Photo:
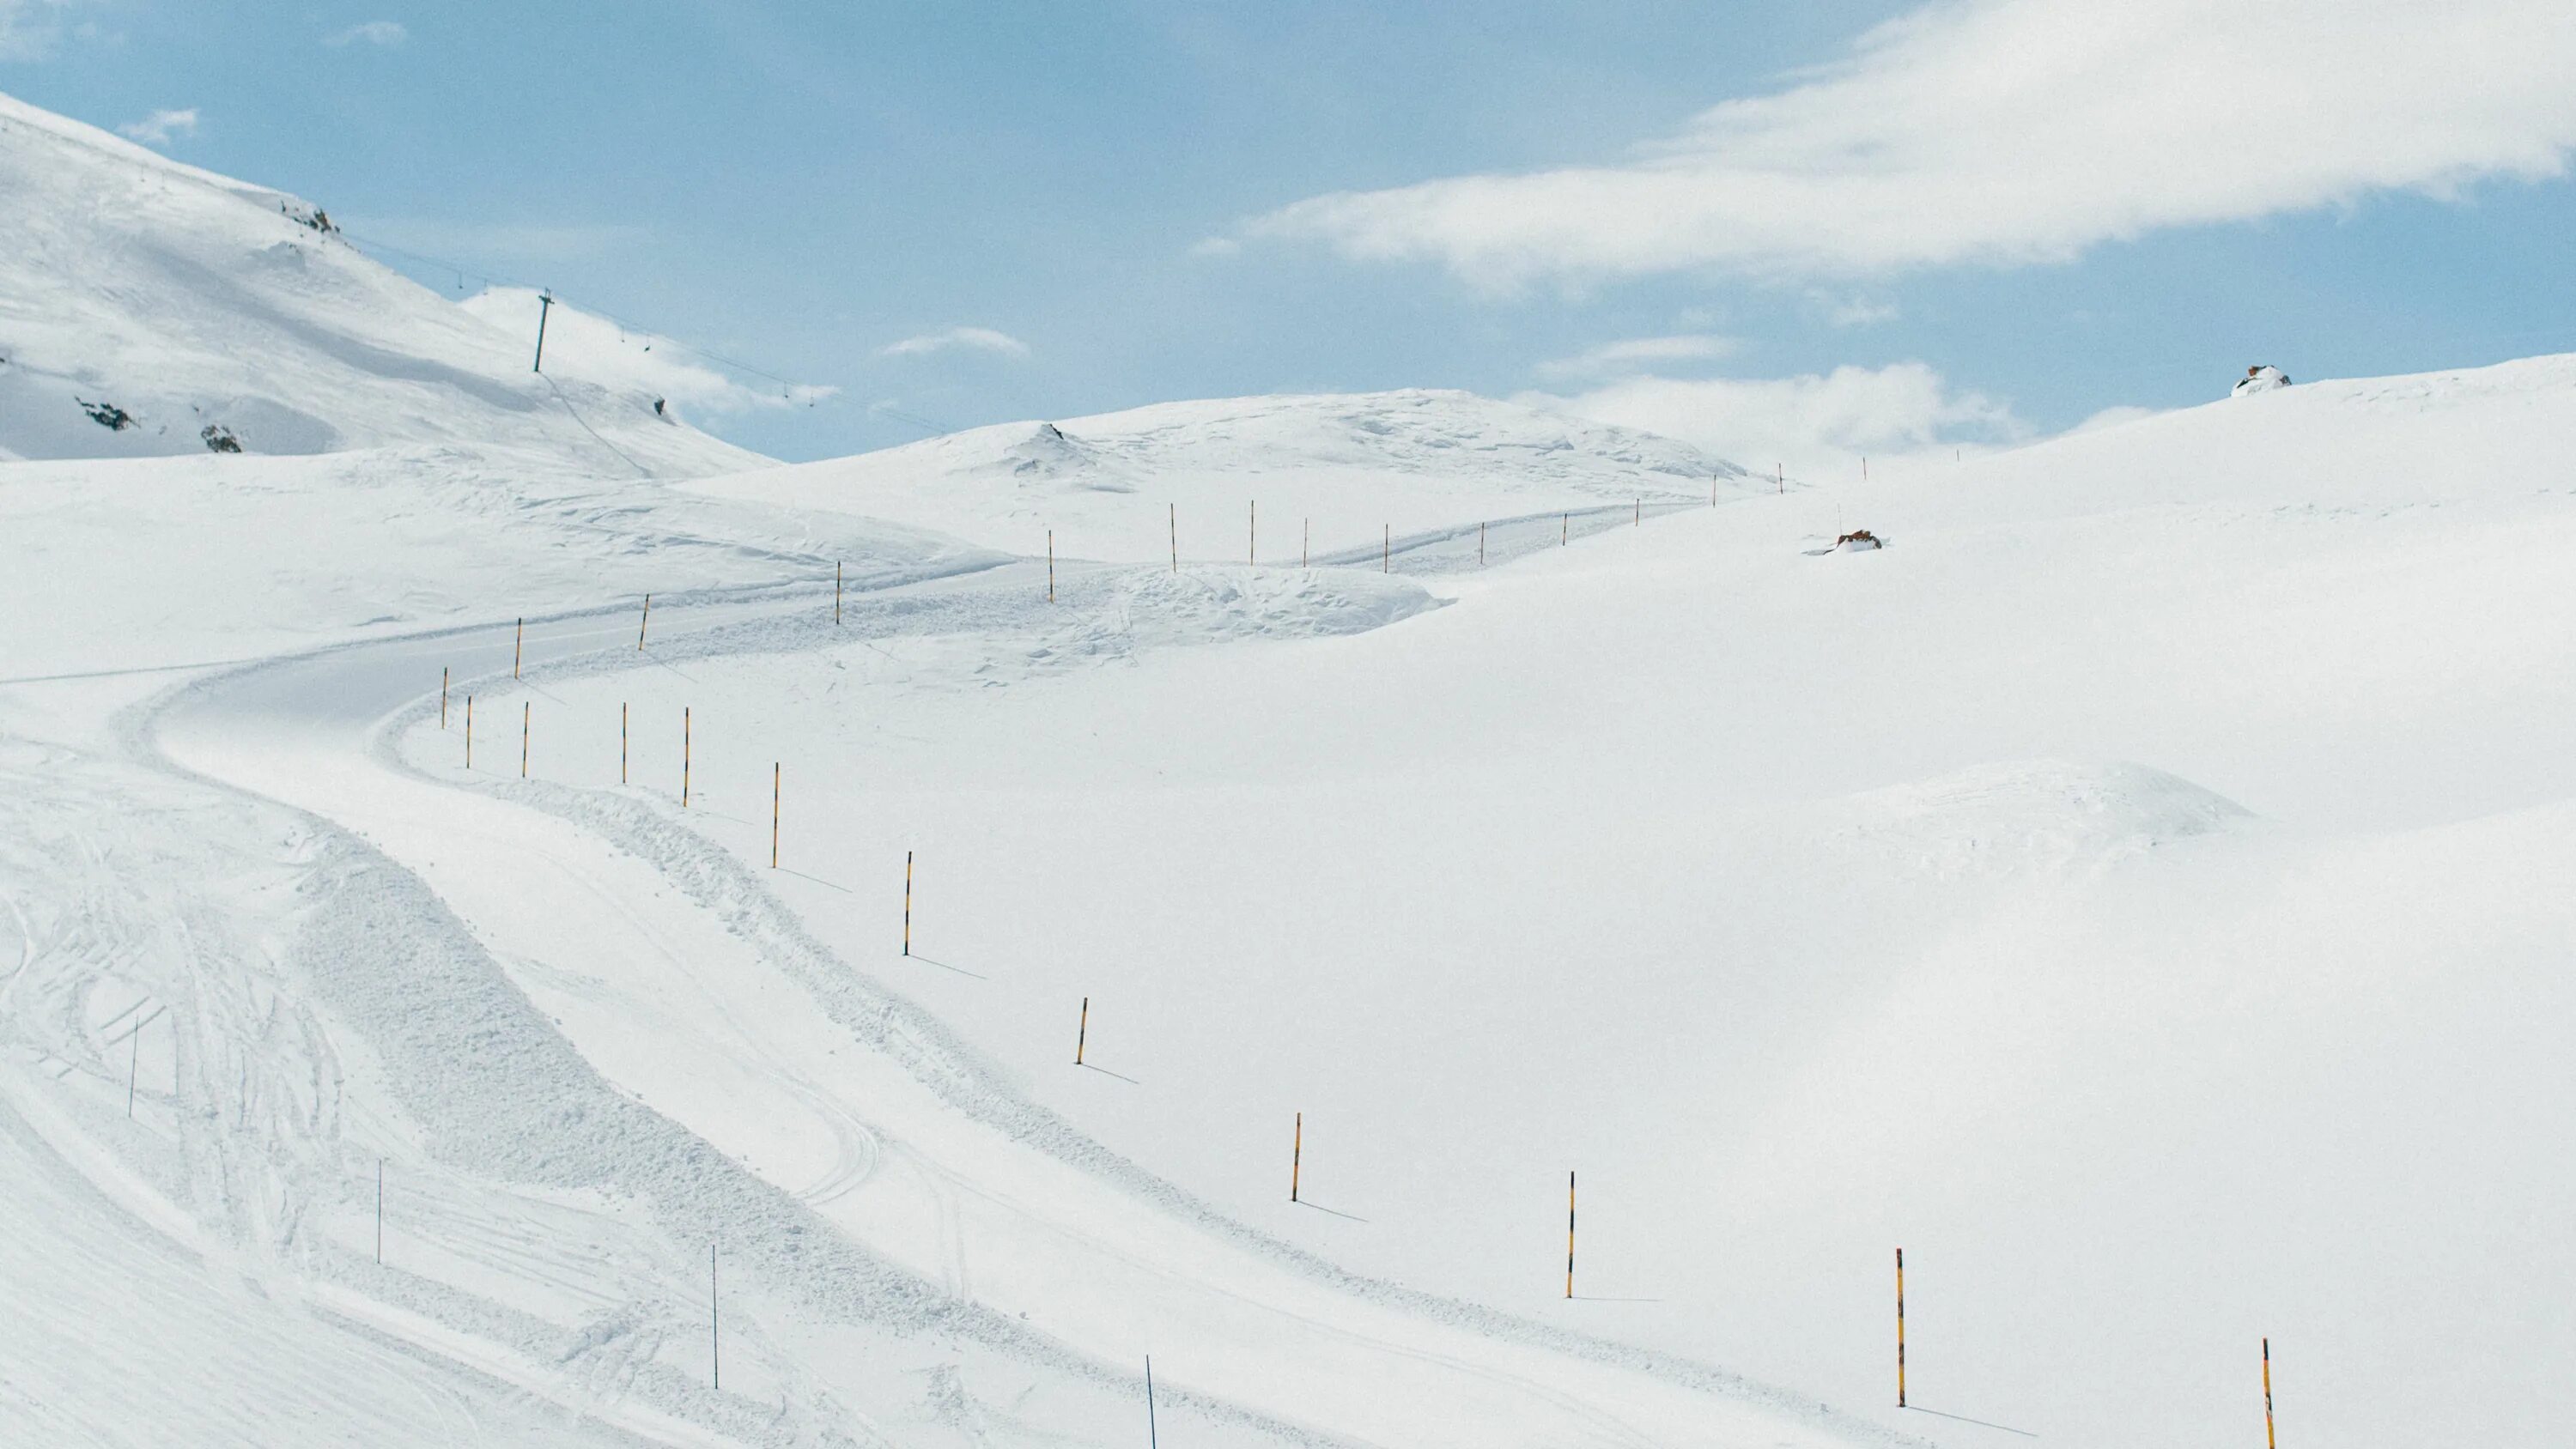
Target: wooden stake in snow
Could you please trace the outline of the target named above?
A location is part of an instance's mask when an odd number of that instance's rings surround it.
[[[779,860],[779,834],[782,767],[777,761],[773,763],[773,800],[772,869],[777,868]]]
[[[842,623],[843,562],[836,560],[835,575],[834,620],[836,627]]]
[[[1309,566],[1311,539],[1311,518],[1304,519],[1301,535],[1301,569]]]
[[[908,849],[906,859],[905,885],[903,913],[902,955],[909,957],[910,924],[912,912],[913,876],[914,853]]]
[[[1382,540],[1382,572],[1391,574],[1391,525],[1385,525]]]
[[[641,617],[639,621],[638,649],[640,653],[645,647],[646,632],[649,627],[649,612],[651,596],[648,591],[644,598]]]
[[[1906,1407],[1903,1265],[1902,1250],[1900,1246],[1895,1251],[1896,1277],[1896,1356],[1898,1399],[1898,1408]]]
[[[1257,566],[1257,500],[1250,500],[1248,504],[1248,564]]]
[[[449,683],[450,672],[448,667],[442,667],[442,680],[440,696],[440,723],[442,731],[447,727]]]
[[[717,1246],[711,1241],[710,1248],[710,1332],[711,1354],[711,1386],[720,1391],[720,1314],[717,1272]]]
[[[1048,601],[1052,604],[1055,600],[1055,559],[1051,528],[1047,532],[1048,588]]]
[[[1167,504],[1170,535],[1171,563],[1172,571],[1177,574],[1177,537],[1176,504]]]
[[[375,1257],[380,1266],[383,1261],[383,1160],[380,1156],[377,1168],[376,1179],[376,1240]]]
[[[471,768],[472,722],[472,710],[473,696],[469,693],[466,703],[464,727],[465,757],[465,767],[469,772]]]
[[[1294,1204],[1300,1200],[1300,1181],[1302,1157],[1302,1111],[1295,1114],[1292,1142],[1292,1180],[1291,1200]]]
[[[1083,1065],[1087,1038],[1087,1025],[1088,999],[1086,995],[1082,1000],[1078,1025],[1077,1050],[1074,1061],[1077,1066]]]
[[[528,777],[530,722],[530,703],[523,702],[522,778]]]
[[[2267,1449],[2277,1449],[2273,1413],[2272,1394],[2269,1369],[2268,1336],[2262,1339],[2262,1374],[2266,1420],[2266,1431]]]
[[[514,636],[514,661],[513,674],[514,680],[520,677],[524,637],[524,617],[518,619]]]
[[[691,712],[689,707],[684,706],[684,730],[683,785],[681,800],[684,809],[688,808],[690,797],[691,731]]]
[[[1565,546],[1570,538],[1570,514],[1561,514],[1561,546]]]
[[[1486,552],[1487,524],[1480,521],[1479,530],[1479,568],[1484,567],[1486,560]]]
[[[1569,1170],[1568,1249],[1565,1297],[1570,1300],[1574,1297],[1575,1229],[1575,1173]]]
[[[629,734],[629,705],[621,701],[620,756],[621,785],[628,783]]]

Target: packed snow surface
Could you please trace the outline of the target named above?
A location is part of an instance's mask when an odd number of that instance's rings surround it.
[[[421,373],[470,353],[452,319],[331,301],[375,272],[256,193],[17,108],[0,133],[44,235],[75,231],[77,171],[154,177],[115,225],[213,267],[273,219],[320,250],[269,290],[162,282],[114,305],[0,255],[34,396],[131,376],[145,416],[228,396],[216,359],[178,344],[247,326],[279,368],[260,395],[334,430],[316,455],[81,456],[1,463],[0,1003],[0,1441],[76,1445],[1131,1445],[1149,1430],[1176,1446],[1745,1446],[2255,1443],[2265,1337],[2284,1443],[2556,1445],[2575,1409],[2568,1235],[2576,849],[2576,617],[2560,556],[2576,548],[2576,358],[2284,389],[1837,491],[1770,492],[1682,449],[1444,394],[1194,403],[790,471],[742,472],[672,425],[655,470],[735,473],[707,490],[637,476],[583,432]],[[381,328],[364,364],[261,317]],[[1318,519],[1312,568],[1270,546],[1274,497]],[[1909,1408],[1895,1408],[1893,1250],[1905,1249]],[[50,326],[89,304],[118,323],[90,353]],[[1818,555],[1852,519],[1896,545]]]

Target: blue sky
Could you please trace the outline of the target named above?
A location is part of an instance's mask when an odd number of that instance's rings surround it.
[[[2239,33],[2241,6],[2160,0],[2119,7],[1976,0],[1933,8],[1852,0],[1707,5],[997,4],[963,6],[724,3],[237,5],[201,0],[0,0],[0,89],[99,126],[137,126],[178,158],[312,198],[364,239],[535,284],[776,375],[839,389],[822,403],[716,417],[716,430],[782,457],[823,457],[1002,418],[1072,416],[1174,397],[1428,385],[1532,395],[1692,437],[1756,467],[2003,441],[2068,428],[2105,407],[2199,403],[2256,360],[2306,379],[2473,364],[2576,346],[2576,290],[2565,285],[2576,193],[2558,171],[2576,138],[2576,7],[2479,0],[2441,7],[2279,0]],[[454,296],[455,273],[383,253]]]

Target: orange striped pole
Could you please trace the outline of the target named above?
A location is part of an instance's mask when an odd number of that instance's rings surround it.
[[[1291,1203],[1299,1202],[1302,1153],[1302,1111],[1295,1115],[1294,1134],[1292,1141],[1292,1184]]]
[[[2262,1339],[2262,1372],[2266,1421],[2267,1449],[2277,1449],[2275,1435],[2271,1384],[2269,1366],[2268,1337]]]
[[[1074,1060],[1076,1065],[1084,1065],[1084,1054],[1087,1041],[1087,1026],[1088,1000],[1087,996],[1082,999],[1080,1016],[1078,1024],[1077,1051]]]
[[[914,852],[907,850],[903,921],[903,935],[902,954],[908,958],[912,904],[913,870]]]
[[[1569,1170],[1568,1207],[1568,1247],[1565,1297],[1570,1301],[1574,1296],[1575,1232],[1575,1196],[1576,1186],[1575,1173]]]
[[[646,632],[649,627],[649,612],[651,596],[649,592],[644,597],[642,615],[639,621],[639,629],[638,648],[639,652],[644,649]]]
[[[1896,1299],[1898,1407],[1906,1407],[1903,1270],[1902,1248],[1896,1248]]]
[[[777,868],[779,860],[779,834],[781,787],[781,765],[774,761],[773,770],[773,802],[772,869]]]

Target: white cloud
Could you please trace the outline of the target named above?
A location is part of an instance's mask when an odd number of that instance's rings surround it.
[[[1891,459],[1938,450],[1945,459],[1953,447],[1987,447],[2028,438],[2032,430],[2004,404],[1976,392],[1953,390],[1937,371],[1918,361],[1872,369],[1844,365],[1827,374],[1770,379],[1675,379],[1647,376],[1617,380],[1575,396],[1527,395],[1522,401],[1682,439],[1761,474],[1783,465],[1792,478],[1835,479],[1851,476],[1859,457]]]
[[[759,378],[733,376],[695,358],[702,355],[668,337],[625,329],[613,321],[580,311],[558,300],[545,314],[544,369],[547,373],[664,398],[676,408],[700,408],[717,414],[779,408],[818,401],[838,392],[832,386],[775,383]],[[528,339],[532,358],[540,313],[539,293],[525,288],[494,287],[466,299],[458,305],[514,336]]]
[[[389,20],[376,20],[355,25],[324,38],[322,43],[326,46],[337,48],[361,42],[380,47],[390,47],[402,44],[408,37],[408,31],[401,23]]]
[[[1838,296],[1821,292],[1810,292],[1810,299],[1822,312],[1828,325],[1838,328],[1849,328],[1874,326],[1897,320],[1902,313],[1895,303],[1876,300],[1860,295]]]
[[[1027,344],[1003,332],[982,327],[955,327],[945,331],[906,338],[881,348],[878,355],[888,357],[926,355],[958,349],[983,351],[1014,358],[1026,358],[1031,350]]]
[[[1707,334],[1684,334],[1620,340],[1596,346],[1574,356],[1541,363],[1536,370],[1542,375],[1558,377],[1594,377],[1638,371],[1653,364],[1695,360],[1712,360],[1732,354],[1739,345],[1735,339]]]
[[[199,111],[194,107],[182,109],[158,109],[142,120],[118,126],[118,133],[143,144],[157,146],[164,145],[174,137],[194,134],[199,124]]]
[[[1203,259],[1231,257],[1241,252],[1241,243],[1234,238],[1223,236],[1208,236],[1193,244],[1187,251],[1190,256]]]
[[[0,0],[0,61],[29,61],[46,59],[52,55],[62,32],[62,14],[78,0]]]
[[[1962,0],[1924,7],[1862,36],[1849,57],[1775,93],[1718,104],[1674,136],[1614,163],[1513,175],[1477,175],[1305,200],[1249,224],[1251,234],[1320,239],[1357,259],[1434,261],[1485,287],[1696,270],[1756,276],[1870,276],[1940,264],[2060,262],[2097,243],[2168,227],[2242,220],[2343,202],[2386,188],[2445,193],[2479,177],[2558,177],[2576,139],[2576,8],[2553,0],[2131,0],[2077,5],[2060,0]]]

